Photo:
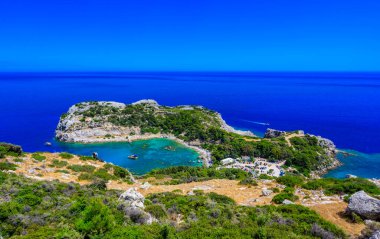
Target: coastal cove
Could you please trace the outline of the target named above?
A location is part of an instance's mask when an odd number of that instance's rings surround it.
[[[174,166],[202,166],[202,161],[198,158],[199,154],[192,149],[169,139],[156,138],[154,139],[138,140],[131,142],[116,142],[94,143],[85,144],[79,143],[65,143],[54,141],[52,146],[54,150],[67,152],[80,155],[90,155],[94,152],[97,152],[100,158],[106,162],[112,163],[119,166],[126,168],[133,173],[137,175],[141,175],[157,168],[164,168]],[[135,154],[139,158],[135,160],[128,158],[128,156]]]
[[[140,99],[152,98],[164,105],[173,105],[188,104],[201,105],[220,112],[227,123],[238,129],[248,129],[258,135],[263,134],[268,127],[281,130],[300,130],[331,139],[339,148],[356,150],[366,156],[361,158],[349,157],[342,159],[344,166],[331,171],[327,176],[344,177],[347,173],[363,177],[380,177],[378,167],[380,160],[379,152],[380,132],[378,123],[380,108],[380,102],[378,98],[380,94],[379,75],[326,74],[322,75],[292,74],[287,75],[275,74],[248,74],[176,73],[119,73],[105,74],[80,74],[70,75],[64,74],[0,75],[0,99],[5,103],[0,114],[0,141],[21,145],[27,152],[44,151],[54,152],[69,151],[54,142],[53,147],[44,146],[44,142],[51,141],[60,116],[72,105],[82,101],[106,100],[130,103]]]

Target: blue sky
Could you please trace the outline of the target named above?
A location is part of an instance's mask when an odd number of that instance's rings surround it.
[[[0,0],[0,71],[380,71],[380,0],[308,0],[300,1],[282,0],[193,0],[189,1],[171,0],[54,0]]]

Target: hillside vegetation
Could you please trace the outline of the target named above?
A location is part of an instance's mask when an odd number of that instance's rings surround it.
[[[92,184],[85,186],[71,183],[67,184],[56,182],[35,181],[19,176],[0,172],[0,236],[7,238],[128,238],[262,238],[328,238],[342,238],[346,235],[335,226],[324,220],[314,212],[304,207],[295,205],[252,207],[237,206],[231,198],[213,193],[206,194],[199,192],[191,196],[186,196],[170,192],[150,195],[145,201],[145,212],[150,213],[157,221],[150,225],[144,225],[144,214],[137,214],[132,211],[126,210],[118,199],[121,192],[113,190],[105,190],[104,185],[98,184]]]
[[[76,136],[80,131],[85,129],[87,134],[89,130],[94,131],[100,128],[107,130],[111,128],[104,138],[113,138],[116,130],[110,126],[118,127],[121,132],[128,132],[124,139],[137,134],[142,135],[146,133],[171,135],[210,151],[212,158],[216,163],[223,158],[232,157],[236,158],[242,156],[261,157],[274,161],[287,160],[287,166],[292,166],[301,173],[307,175],[312,171],[321,170],[332,167],[336,163],[335,154],[331,153],[331,149],[321,143],[317,137],[309,135],[292,137],[289,144],[285,137],[279,137],[268,139],[263,139],[255,137],[246,132],[236,131],[227,126],[218,113],[198,106],[183,106],[171,107],[161,106],[154,102],[144,101],[139,103],[127,105],[113,102],[90,102],[77,104],[70,109],[69,113],[62,115],[57,131],[58,139],[65,140],[64,136],[74,132]]]

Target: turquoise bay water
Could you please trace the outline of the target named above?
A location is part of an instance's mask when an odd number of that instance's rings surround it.
[[[380,154],[367,154],[353,150],[349,150],[345,149],[344,151],[350,154],[348,157],[343,154],[339,153],[337,156],[339,160],[343,163],[343,165],[331,171],[324,176],[327,177],[344,178],[347,174],[351,174],[363,177],[370,178],[379,178],[380,168],[380,163],[379,165],[380,158]]]
[[[150,171],[156,168],[163,168],[173,166],[185,165],[192,166],[201,166],[202,162],[198,162],[198,154],[197,152],[174,141],[166,139],[151,139],[149,140],[145,140],[135,141],[131,143],[125,142],[120,142],[89,144],[63,143],[56,142],[54,146],[59,148],[61,150],[75,154],[84,155],[90,155],[94,152],[97,152],[100,158],[106,161],[126,168],[135,174],[141,175]],[[128,156],[133,154],[139,155],[137,160],[128,159]],[[172,147],[176,150],[166,150],[167,145]]]

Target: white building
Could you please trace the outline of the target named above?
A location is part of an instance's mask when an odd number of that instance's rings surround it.
[[[221,159],[221,164],[224,165],[232,164],[235,163],[235,159],[231,158],[226,158],[222,160]]]

